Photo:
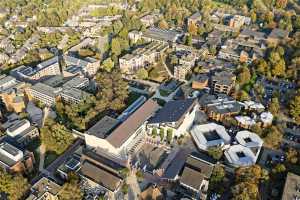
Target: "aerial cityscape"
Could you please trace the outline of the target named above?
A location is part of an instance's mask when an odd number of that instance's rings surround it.
[[[300,200],[300,0],[0,0],[0,200]]]

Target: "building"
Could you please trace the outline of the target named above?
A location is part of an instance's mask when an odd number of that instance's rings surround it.
[[[238,143],[239,144],[233,145],[226,150],[225,153],[226,160],[232,165],[236,167],[245,166],[250,166],[255,164],[258,158],[263,142],[261,138],[256,134],[252,132],[248,131],[240,131],[236,134],[235,139]]]
[[[159,19],[160,15],[154,14],[149,14],[147,15],[146,15],[140,18],[140,20],[145,27],[153,26]]]
[[[256,120],[248,116],[235,116],[236,121],[238,122],[238,126],[243,127],[241,128],[249,129],[256,124]]]
[[[262,123],[262,125],[263,127],[267,127],[271,125],[272,125],[273,119],[274,118],[271,112],[264,112],[260,114],[260,119]]]
[[[174,68],[174,77],[177,79],[182,80],[186,80],[186,78],[187,74],[191,71],[191,67],[189,65],[185,65],[179,64],[180,65],[175,65]]]
[[[268,36],[267,38],[267,42],[273,44],[277,44],[281,41],[287,41],[285,40],[289,39],[289,31],[277,28],[274,28]]]
[[[58,195],[62,188],[62,186],[61,186],[49,179],[45,177],[43,177],[31,187],[29,197],[26,198],[26,200],[59,200]]]
[[[63,180],[67,180],[69,177],[67,176],[71,173],[78,173],[81,167],[81,163],[80,161],[82,153],[82,148],[80,145],[79,148],[67,159],[57,168],[57,171],[60,176]]]
[[[208,85],[209,77],[207,75],[203,74],[196,74],[198,75],[194,75],[192,78],[192,88],[195,89],[203,89],[207,87]]]
[[[292,200],[290,199],[296,200],[300,199],[300,176],[289,172],[287,175],[284,186],[281,200]]]
[[[219,72],[216,72],[212,78],[212,87],[214,92],[218,93],[222,93],[229,94],[231,90],[234,86],[235,85],[236,77],[235,75],[229,72],[223,71]]]
[[[263,104],[259,103],[249,100],[250,101],[245,101],[241,104],[243,104],[245,109],[251,111],[256,111],[261,112],[265,110],[265,106]]]
[[[148,122],[147,127],[148,129],[159,128],[164,128],[162,129],[167,130],[171,129],[173,132],[173,137],[176,136],[178,137],[186,133],[191,127],[194,121],[195,116],[197,111],[199,107],[196,99],[187,99],[185,100],[180,100],[170,101],[165,104]]]
[[[36,83],[36,84],[32,86],[29,90],[29,96],[33,99],[39,101],[48,106],[52,106],[55,104],[56,100],[59,95],[61,91],[61,88],[54,88],[49,86],[42,83]]]
[[[131,74],[135,74],[136,71],[141,68],[146,67],[152,64],[157,62],[160,58],[162,53],[167,47],[167,45],[155,42],[153,42],[143,47],[139,48],[135,50],[131,53],[119,58],[120,68],[122,72],[122,73]]]
[[[15,143],[22,147],[26,146],[26,145],[39,136],[39,132],[37,127],[31,126],[30,122],[26,119],[21,119],[23,120],[19,120],[16,122],[6,130],[6,133],[11,142]]]
[[[22,112],[25,108],[26,95],[25,95],[27,87],[27,85],[23,82],[17,81],[14,77],[10,76],[8,76],[2,75],[4,76],[0,76],[0,97],[3,103],[4,103],[7,110],[10,111],[18,113]]]
[[[181,175],[179,180],[180,186],[179,192],[193,199],[206,199],[207,192],[208,190],[209,180],[212,174],[213,168],[214,168],[214,164],[204,159],[197,154],[193,153],[195,154],[190,154],[187,158]]]
[[[32,82],[34,83],[43,78],[49,77],[50,76],[59,75],[61,74],[59,62],[59,58],[57,56],[43,62],[39,64],[35,67],[25,66],[23,65],[17,68],[10,71],[10,74],[16,78],[20,80]]]
[[[109,193],[109,195],[113,200],[115,194],[119,191],[124,180],[122,176],[121,177],[121,173],[125,168],[125,167],[114,161],[103,156],[103,154],[99,154],[91,150],[83,149],[82,153],[81,162],[81,168],[79,172],[80,176],[85,180],[89,188],[97,188]]]
[[[249,25],[251,22],[251,18],[239,15],[235,15],[230,19],[229,24],[229,26],[234,28],[238,28],[239,29],[245,24]]]
[[[193,24],[197,25],[199,21],[200,22],[202,18],[202,17],[200,12],[197,12],[193,14],[189,17],[188,16],[187,23],[188,25]]]
[[[174,30],[164,30],[159,28],[153,27],[151,27],[144,32],[143,31],[142,38],[145,39],[147,41],[156,41],[164,43],[175,43],[180,36],[182,36],[182,33],[179,32]]]
[[[12,173],[25,173],[30,172],[34,169],[33,168],[34,161],[35,163],[33,152],[23,151],[10,144],[6,142],[2,142],[1,144],[0,142],[0,167],[1,167],[6,171]]]
[[[191,134],[197,146],[200,150],[207,151],[209,148],[214,147],[220,147],[224,148],[230,144],[231,140],[231,138],[223,126],[213,123],[208,123],[210,124],[196,125],[191,129]]]
[[[127,160],[130,153],[134,151],[137,146],[142,142],[145,137],[146,131],[145,129],[147,120],[157,111],[159,107],[157,103],[150,99],[143,104],[124,121],[120,125],[116,126],[113,130],[108,131],[108,133],[104,132],[104,137],[101,138],[102,133],[89,134],[89,132],[85,133],[85,137],[86,145],[90,148],[98,149],[106,151],[108,155],[109,154],[113,155],[122,159]],[[114,127],[115,124],[112,122],[110,125]],[[110,127],[105,127],[104,130],[110,129]],[[101,122],[99,126],[103,126]],[[109,121],[114,121],[113,119]]]
[[[65,89],[64,87],[60,93],[60,96],[64,102],[66,102],[72,104],[77,104],[81,102],[82,100],[86,99],[91,95],[82,90],[75,88],[65,87]]]
[[[209,118],[218,121],[222,121],[228,117],[236,115],[240,113],[242,107],[241,104],[231,97],[224,94],[213,95],[205,94],[199,98],[200,109],[206,112]]]
[[[90,57],[87,57],[83,59],[76,58],[68,55],[64,55],[63,57],[63,61],[64,61],[66,66],[64,67],[63,72],[64,76],[66,77],[80,75],[91,77],[93,77],[96,73],[100,67],[100,60]]]
[[[88,78],[84,78],[79,76],[75,76],[75,77],[68,81],[64,83],[62,87],[65,88],[69,87],[70,88],[84,89],[88,87],[89,85],[89,80]]]

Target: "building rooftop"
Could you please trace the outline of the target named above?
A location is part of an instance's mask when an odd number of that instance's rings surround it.
[[[48,96],[50,96],[54,98],[58,95],[61,90],[60,88],[54,88],[45,84],[41,83],[37,83],[31,87],[31,90],[33,90]]]
[[[172,30],[165,30],[153,27],[152,27],[148,29],[143,33],[143,36],[154,39],[154,40],[158,40],[166,42],[172,42],[176,41],[178,37],[180,34],[179,32]]]
[[[36,183],[31,187],[31,195],[25,200],[34,200],[38,198],[40,198],[48,193],[53,194],[51,195],[56,196],[62,188],[62,187],[51,180],[45,177],[43,177]]]
[[[82,164],[81,171],[81,175],[89,179],[90,179],[100,185],[111,191],[115,191],[120,185],[123,179],[115,174],[113,174],[98,166],[91,163],[91,162],[86,161]]]
[[[284,190],[283,188],[282,200],[296,200],[300,199],[300,176],[289,172],[287,175],[285,183]]]
[[[225,156],[228,162],[233,165],[236,166],[249,166],[255,164],[257,158],[253,151],[251,149],[240,144],[238,144],[236,145],[230,146],[225,152]]]
[[[89,129],[88,129],[86,133],[103,139],[105,138],[110,134],[112,129],[113,129],[118,125],[119,121],[115,119],[108,116],[104,116],[101,120],[97,122],[94,126]]]
[[[230,143],[231,139],[231,138],[228,134],[223,126],[213,123],[208,123],[210,124],[196,125],[191,129],[191,134],[198,148],[202,149],[203,150],[207,150],[211,147],[218,146],[222,146]]]
[[[10,144],[5,142],[4,142],[0,144],[0,163],[2,163],[6,166],[8,167],[12,167],[14,165],[19,161],[23,159],[23,152]]]
[[[256,121],[250,117],[248,116],[236,116],[235,119],[240,123],[243,125],[250,126],[252,126],[256,124]]]
[[[230,72],[224,71],[220,71],[222,72],[216,72],[212,77],[212,81],[217,83],[218,84],[230,86],[232,83],[233,85],[233,83],[235,79],[235,75]]]
[[[163,123],[167,123],[176,122],[180,120],[184,115],[192,109],[196,102],[196,99],[188,99],[184,100],[180,100],[170,101],[165,104],[163,108],[162,108],[149,120],[149,124]]]
[[[201,13],[200,12],[196,12],[190,16],[189,19],[195,20],[199,19],[200,16],[201,18]]]
[[[260,118],[263,123],[271,124],[273,120],[273,116],[271,112],[264,112],[260,114]]]
[[[266,36],[265,33],[256,31],[254,30],[252,30],[248,28],[244,28],[240,34],[242,36],[244,36],[254,38],[261,39],[265,39]]]
[[[196,170],[190,167],[186,166],[184,169],[180,179],[180,183],[188,186],[191,187],[196,190],[199,190],[201,185],[202,185],[203,179],[204,181],[204,176],[201,172],[201,171]]]
[[[263,140],[256,134],[252,132],[245,130],[241,131],[240,131],[236,134],[235,138],[238,143],[244,146],[249,148],[258,147],[258,148],[262,147],[263,143]]]
[[[64,97],[64,96],[78,100],[81,100],[86,98],[91,95],[90,94],[82,90],[75,88],[64,88],[61,93],[62,96]]]
[[[107,137],[108,142],[110,142],[113,146],[117,147],[121,147],[124,142],[126,142],[129,137],[147,120],[152,116],[159,107],[159,105],[154,101],[150,99],[147,101],[119,126]]]
[[[271,38],[280,39],[284,39],[288,37],[289,35],[289,31],[277,28],[276,28],[272,29],[272,30],[268,37]]]

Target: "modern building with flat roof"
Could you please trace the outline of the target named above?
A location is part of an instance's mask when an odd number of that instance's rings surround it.
[[[53,181],[45,177],[43,177],[31,187],[29,197],[26,198],[26,200],[58,200],[58,195],[62,188],[63,187],[59,185]]]
[[[236,167],[245,166],[250,166],[255,164],[257,159],[257,157],[251,149],[247,147],[240,144],[235,145],[231,146],[227,149],[226,148],[225,154],[224,152],[227,162]]]
[[[231,138],[223,126],[213,123],[208,123],[210,124],[196,125],[191,129],[191,134],[198,148],[202,150],[207,151],[209,148],[218,146],[223,147],[230,144],[231,140]]]
[[[151,129],[154,128],[172,129],[173,131],[173,136],[177,136],[178,137],[181,135],[185,134],[191,127],[194,121],[196,113],[199,107],[196,99],[186,99],[184,100],[176,100],[167,102],[148,122],[147,127]]]
[[[54,88],[49,86],[42,83],[36,83],[36,84],[32,86],[29,90],[30,97],[43,103],[48,106],[52,106],[55,104],[56,100],[56,99],[59,95],[61,91],[61,88]]]

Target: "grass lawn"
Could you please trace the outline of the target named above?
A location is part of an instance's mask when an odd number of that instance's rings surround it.
[[[160,89],[159,92],[161,96],[166,97],[170,95],[170,92],[169,92],[165,90]]]
[[[51,164],[54,160],[58,158],[58,155],[56,153],[52,152],[46,152],[44,163],[44,168],[45,168]]]
[[[130,92],[126,102],[127,102],[128,107],[130,105],[135,101],[142,95],[136,92]]]

